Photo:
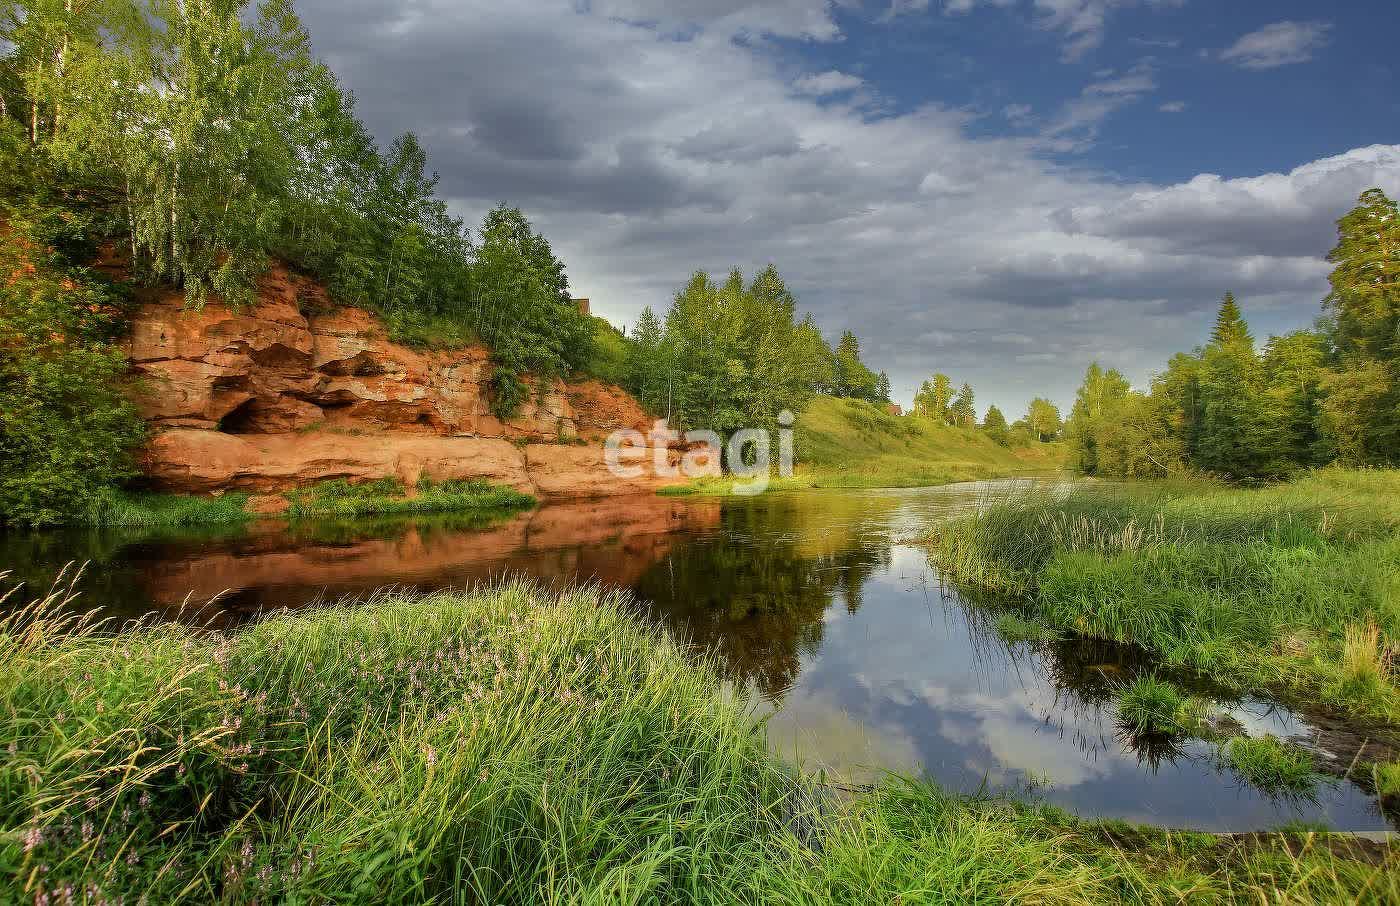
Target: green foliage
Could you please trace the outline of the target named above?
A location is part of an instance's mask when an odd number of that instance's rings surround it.
[[[858,339],[852,331],[846,330],[842,335],[834,355],[832,371],[831,396],[858,399],[873,402],[887,402],[889,393],[888,376],[872,372],[862,361]]]
[[[1270,792],[1304,796],[1313,793],[1317,785],[1318,777],[1312,756],[1305,750],[1282,742],[1272,735],[1257,737],[1238,736],[1228,742],[1225,748],[1226,760],[1234,771],[1244,780],[1254,786]]]
[[[292,519],[316,516],[340,517],[471,510],[516,510],[533,506],[537,501],[530,495],[480,480],[420,481],[411,496],[396,478],[356,483],[339,480],[328,481],[287,493],[290,506],[286,514]]]
[[[1037,397],[1030,402],[1025,420],[1027,426],[1037,441],[1046,441],[1056,439],[1063,429],[1060,412],[1057,406],[1045,399]]]
[[[629,382],[629,350],[627,338],[605,319],[594,316],[591,320],[593,332],[592,352],[589,358],[580,369],[581,374],[593,377],[610,384],[621,386]]]
[[[0,213],[0,379],[0,524],[47,525],[70,520],[91,499],[135,473],[131,452],[144,440],[144,427],[131,404],[119,391],[126,361],[112,343],[123,314],[120,297],[85,272],[71,268],[34,234],[33,226]]]
[[[937,373],[930,380],[924,381],[914,398],[914,414],[933,419],[940,423],[951,424],[950,407],[953,397],[951,379],[947,374]]]
[[[1003,446],[1011,446],[1011,435],[1005,417],[999,408],[994,405],[989,407],[982,426],[984,431],[997,443]]]
[[[796,301],[772,264],[746,285],[741,272],[733,270],[722,284],[715,283],[708,274],[697,272],[676,296],[662,323],[648,307],[633,328],[628,350],[627,387],[651,410],[681,429],[707,429],[727,434],[744,427],[775,427],[780,410],[798,411],[819,391],[833,385],[836,359],[809,316],[798,321]]]

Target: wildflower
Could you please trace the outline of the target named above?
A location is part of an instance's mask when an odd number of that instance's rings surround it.
[[[23,838],[23,851],[28,854],[43,843],[43,834],[41,829],[36,826],[26,831]]]
[[[151,799],[150,795],[148,791],[143,791],[138,800],[139,807],[144,810],[150,806]]]

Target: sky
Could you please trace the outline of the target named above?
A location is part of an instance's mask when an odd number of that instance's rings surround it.
[[[1373,185],[1400,195],[1400,65],[1394,53],[1400,6],[1392,0],[1323,3],[1294,0],[807,0],[496,0],[299,0],[315,49],[357,97],[359,115],[382,143],[413,130],[427,147],[442,193],[470,225],[501,201],[522,207],[568,267],[572,290],[615,324],[630,325],[647,304],[661,312],[694,270],[755,272],[771,262],[830,339],[854,329],[868,365],[889,372],[896,401],[908,404],[921,381],[937,370],[975,387],[979,412],[992,402],[1016,419],[1035,395],[1068,407],[1087,365],[1096,359],[1143,387],[1170,355],[1201,343],[1223,292],[1233,290],[1258,337],[1308,326],[1320,314],[1336,220]]]

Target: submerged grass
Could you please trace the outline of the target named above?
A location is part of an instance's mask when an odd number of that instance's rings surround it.
[[[293,519],[314,516],[342,517],[478,510],[511,510],[532,507],[537,501],[531,495],[481,480],[460,480],[437,482],[425,479],[420,481],[412,496],[398,479],[381,479],[358,483],[341,480],[328,481],[306,488],[298,489],[287,494],[290,506],[286,514]]]
[[[71,616],[72,602],[61,595],[8,613],[0,628],[0,889],[6,902],[536,903],[1129,902],[1393,901],[1400,896],[1400,873],[1303,841],[1278,841],[1246,852],[1219,848],[1200,835],[1148,833],[1133,847],[1061,812],[1004,801],[955,798],[913,781],[892,781],[869,793],[840,798],[769,754],[760,724],[724,690],[711,666],[632,614],[627,599],[591,589],[548,593],[531,584],[511,582],[490,589],[415,598],[392,595],[297,614],[281,613],[229,634],[164,624],[115,628]]]
[[[1400,722],[1400,692],[1395,685],[1393,647],[1400,628],[1400,472],[1325,470],[1298,482],[1260,490],[1231,489],[1208,483],[1084,487],[1057,494],[1028,495],[997,502],[976,516],[937,526],[929,538],[935,564],[957,580],[1025,595],[1035,613],[1054,626],[1085,635],[1138,644],[1153,651],[1167,664],[1193,667],[1234,685],[1287,687],[1355,712]]]

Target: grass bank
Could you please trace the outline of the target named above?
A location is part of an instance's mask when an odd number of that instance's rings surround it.
[[[1037,472],[1058,471],[1065,466],[1064,444],[1044,443],[1007,447],[997,444],[981,429],[949,427],[921,417],[890,415],[883,407],[859,400],[817,396],[800,414],[794,427],[794,445],[798,461],[793,477],[772,479],[768,490],[796,490],[814,488],[924,487]],[[712,477],[665,490],[667,494],[727,495],[733,493],[733,479]]]
[[[534,496],[481,480],[421,481],[412,496],[397,478],[354,483],[343,480],[328,481],[287,492],[288,518],[384,516],[424,513],[511,511],[535,506]],[[178,527],[205,525],[234,525],[255,518],[247,509],[249,494],[232,492],[217,497],[109,490],[92,500],[82,513],[81,524],[93,526]]]
[[[462,480],[438,482],[422,479],[411,496],[398,479],[382,479],[354,484],[343,480],[324,482],[287,493],[290,506],[286,514],[291,518],[331,516],[341,517],[480,510],[509,510],[533,507],[537,501],[531,495],[481,480]]]
[[[1240,688],[1282,688],[1351,712],[1400,723],[1400,693],[1395,684],[1395,645],[1400,636],[1400,472],[1328,469],[1286,485],[1246,491],[1207,483],[1084,486],[1064,495],[1032,494],[1002,501],[978,515],[937,526],[927,539],[935,565],[956,580],[1020,595],[1029,613],[1053,628],[1143,646],[1160,656],[1165,664],[1192,667]]]
[[[241,523],[253,518],[246,508],[248,495],[240,493],[228,493],[218,497],[177,495],[107,489],[90,501],[82,513],[81,522],[88,526],[170,527]]]
[[[0,883],[9,899],[27,902],[646,902],[650,903],[1129,902],[1393,901],[1400,897],[1400,872],[1313,836],[1261,837],[1248,846],[1201,835],[1131,832],[1012,802],[954,799],[923,785],[898,781],[853,797],[836,796],[773,757],[752,717],[723,692],[717,672],[633,615],[626,600],[586,589],[549,595],[529,584],[510,583],[489,590],[418,598],[384,596],[355,605],[274,616],[229,634],[169,625],[138,625],[119,632],[59,615],[72,607],[60,598],[12,612],[0,625],[0,834]]]

